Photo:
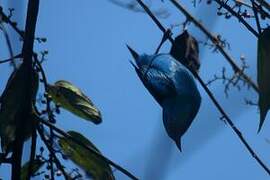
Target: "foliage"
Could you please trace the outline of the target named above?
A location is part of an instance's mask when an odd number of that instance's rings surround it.
[[[39,170],[45,163],[45,162],[39,159],[35,159],[34,161],[33,159],[32,166],[32,174],[34,174],[39,171]],[[21,173],[21,180],[27,180],[28,172],[30,164],[29,160],[28,162],[25,163],[22,168]]]
[[[66,81],[62,80],[59,81],[58,81],[53,85],[48,85],[48,93],[52,98],[53,101],[57,104],[73,113],[78,116],[84,119],[89,120],[96,124],[102,123],[101,122],[101,114],[99,110],[97,109],[89,98],[81,92],[81,90],[70,83]]]
[[[24,30],[19,29],[16,22],[11,21],[14,9],[9,9],[9,14],[5,13],[0,6],[0,28],[3,32],[9,49],[10,58],[0,61],[0,65],[9,61],[15,70],[10,76],[0,99],[0,135],[2,152],[0,158],[0,163],[9,163],[12,167],[12,179],[28,179],[32,176],[44,174],[44,178],[52,179],[56,176],[62,176],[66,179],[74,179],[87,178],[82,176],[79,167],[86,172],[88,178],[115,180],[112,166],[132,179],[137,179],[134,175],[104,156],[92,142],[79,133],[74,131],[65,132],[55,125],[57,118],[57,114],[60,114],[59,107],[66,109],[80,118],[99,125],[102,121],[101,113],[91,100],[77,87],[65,80],[60,80],[51,85],[47,80],[47,75],[43,68],[43,63],[48,51],[41,52],[41,57],[33,49],[35,40],[40,43],[45,43],[47,38],[35,37],[35,31],[39,7],[39,0],[29,0],[27,12],[26,25]],[[154,55],[158,57],[160,48],[167,39],[171,42],[172,46],[170,53],[176,59],[190,70],[203,89],[221,114],[221,118],[226,122],[260,166],[270,175],[270,171],[254,151],[227,113],[223,109],[207,85],[219,80],[223,80],[226,94],[231,85],[239,89],[244,85],[259,94],[260,121],[259,132],[265,120],[266,115],[270,107],[270,83],[268,79],[270,75],[269,67],[270,49],[270,29],[266,22],[270,19],[270,5],[264,0],[250,0],[250,2],[230,0],[226,1],[218,0],[207,0],[206,4],[210,5],[215,2],[218,6],[216,15],[227,19],[236,18],[248,32],[258,39],[257,61],[258,87],[246,73],[247,65],[242,57],[243,66],[239,67],[236,62],[226,50],[230,44],[220,35],[214,35],[195,17],[191,15],[181,2],[174,0],[168,0],[174,7],[186,17],[186,21],[178,24],[183,25],[183,29],[176,38],[172,38],[171,29],[165,28],[157,18],[166,18],[170,15],[167,10],[162,8],[154,11],[149,8],[151,1],[145,3],[141,0],[132,0],[128,2],[117,0],[109,0],[114,4],[136,12],[143,12],[147,14],[164,34],[161,42]],[[221,77],[217,76],[206,84],[199,74],[200,63],[199,56],[199,43],[212,48],[214,52],[220,52],[233,70],[233,75],[228,77],[223,68]],[[22,53],[14,56],[5,25],[9,25],[20,37],[23,43]],[[165,92],[173,86],[165,87],[168,83],[178,78],[173,75],[168,76],[163,74],[161,78],[167,83],[158,83],[153,95],[162,106],[164,99],[157,96],[162,94],[161,89]],[[208,41],[200,42],[190,33],[184,29],[191,22],[208,37]],[[21,159],[24,141],[31,137],[31,154],[28,162],[21,167]],[[146,73],[152,68],[154,57],[140,75],[142,81]],[[64,163],[67,158],[73,161],[75,168],[69,170]],[[192,3],[195,7],[204,1],[197,1],[193,0]],[[46,164],[46,171],[41,173],[37,172]],[[139,57],[135,52],[131,51],[135,59]],[[149,81],[156,80],[150,73]],[[19,66],[15,63],[15,59],[20,59]],[[38,146],[40,150],[40,154],[35,153]],[[188,127],[193,119],[193,116],[189,121]],[[176,124],[182,127],[183,122]],[[37,98],[37,92],[42,95]],[[37,143],[37,138],[43,143]],[[40,101],[43,105],[36,105]],[[170,123],[166,126],[171,128]],[[169,93],[169,98],[173,94]],[[197,113],[193,112],[191,116]],[[175,135],[173,131],[171,136]],[[59,154],[63,156],[60,159]]]
[[[2,151],[6,153],[10,151],[12,146],[13,141],[15,140],[15,136],[16,128],[18,125],[18,119],[21,115],[21,107],[26,104],[25,94],[29,94],[29,91],[33,91],[32,95],[33,105],[34,107],[36,95],[38,90],[39,77],[35,71],[32,71],[32,75],[33,79],[32,87],[27,87],[25,82],[27,79],[27,72],[28,74],[27,67],[23,63],[19,68],[12,73],[9,79],[6,87],[1,97],[0,121],[0,131],[1,143]],[[28,119],[25,119],[24,122],[27,128],[23,132],[25,140],[30,137],[34,121],[32,114],[34,113],[34,109],[32,112],[28,112],[29,116]]]
[[[106,162],[85,149],[78,145],[68,138],[62,137],[58,141],[64,154],[73,161],[79,166],[83,169],[84,169],[88,176],[98,180],[106,179],[109,180],[113,180],[114,178],[112,171],[110,167]],[[69,131],[68,134],[74,138],[88,146],[97,152],[100,153],[100,151],[95,147],[93,143],[92,143],[82,135],[74,131]]]
[[[259,129],[258,131],[262,130],[261,129],[267,113],[270,107],[270,81],[269,83],[270,71],[269,69],[270,65],[270,27],[268,27],[261,33],[258,39],[258,60],[257,65],[258,77],[257,77],[259,89],[260,89],[259,94],[259,100],[258,104],[260,109],[260,122]]]

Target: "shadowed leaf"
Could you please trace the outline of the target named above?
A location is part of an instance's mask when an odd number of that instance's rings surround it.
[[[199,52],[199,48],[197,40],[192,36],[189,34],[187,30],[184,31],[184,32],[175,38],[174,43],[171,48],[170,53],[173,57],[187,67],[189,67],[191,66],[194,70],[198,72],[200,67]]]
[[[82,118],[86,120],[91,121],[96,124],[98,124],[102,121],[100,112],[95,106],[92,102],[87,96],[83,94],[81,90],[70,83],[66,81],[62,80],[59,81],[58,81],[53,85],[49,85],[48,88],[48,92],[54,102],[59,105],[65,109]]]
[[[45,163],[45,162],[39,159],[35,159],[32,163],[32,175],[34,175]],[[21,180],[27,180],[28,170],[29,170],[30,162],[25,163],[22,167],[21,172]]]
[[[88,176],[93,177],[93,179],[101,180],[105,179],[108,180],[112,180],[116,179],[114,177],[111,169],[107,162],[106,162],[84,148],[79,145],[75,143],[71,140],[64,137],[63,137],[59,139],[59,143],[62,150],[64,154],[76,164],[84,170]],[[83,143],[91,148],[97,152],[100,153],[98,149],[87,139],[82,135],[78,133],[73,131],[69,131],[68,134],[77,140]]]
[[[36,95],[38,90],[39,79],[38,74],[34,70],[32,73],[33,81],[32,88],[27,87],[26,83],[27,79],[26,75],[28,72],[26,67],[23,63],[17,70],[12,73],[9,79],[5,89],[2,95],[0,100],[1,104],[0,111],[0,128],[1,146],[3,152],[9,152],[11,149],[11,144],[15,139],[16,127],[18,123],[17,120],[22,112],[22,107],[27,104],[25,96],[31,90],[32,97],[31,101],[35,102]],[[33,123],[33,119],[31,115],[33,113],[29,111],[29,118],[25,119],[20,119],[26,123],[26,127],[23,131],[24,137],[26,139],[31,136],[31,131]]]
[[[263,31],[259,37],[258,40],[257,69],[257,78],[259,89],[259,103],[258,101],[260,112],[260,122],[258,132],[261,130],[263,124],[268,111],[270,107],[270,83],[269,79],[270,75],[270,68],[269,70],[270,64],[270,27],[269,27]]]

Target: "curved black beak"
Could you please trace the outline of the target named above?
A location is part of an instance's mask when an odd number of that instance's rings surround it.
[[[139,57],[139,54],[128,45],[126,45],[131,54],[136,61]]]

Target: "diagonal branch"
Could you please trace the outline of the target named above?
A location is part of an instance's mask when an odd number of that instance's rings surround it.
[[[22,54],[19,54],[13,57],[7,58],[9,59],[0,60],[0,64],[10,62],[14,60],[15,59],[23,57],[20,55]]]
[[[49,151],[50,155],[54,161],[57,167],[62,173],[66,180],[69,180],[70,179],[68,175],[65,171],[64,168],[59,160],[55,154],[55,152],[50,142],[53,142],[51,141],[46,139],[45,135],[44,135],[42,130],[40,126],[41,125],[37,126],[37,129],[40,136],[42,140],[46,146]],[[52,180],[54,177],[54,175],[52,175],[51,178]],[[53,168],[53,166],[50,167]]]
[[[258,32],[260,35],[262,31],[259,18],[257,10],[258,9],[257,5],[254,0],[250,0],[252,4],[252,9],[254,13],[255,18],[258,31]]]
[[[269,176],[270,174],[270,170],[263,162],[256,153],[251,147],[245,139],[242,134],[240,130],[235,126],[233,122],[223,109],[214,96],[203,81],[198,74],[195,74],[195,76],[199,81],[201,85],[208,95],[218,110],[222,115],[222,119],[223,117],[229,125],[236,134],[240,140],[244,145],[247,149],[248,151],[251,155],[259,164],[267,173]]]
[[[5,37],[6,42],[10,56],[11,61],[10,61],[12,65],[14,68],[15,71],[16,69],[16,65],[14,60],[15,60],[13,51],[10,39],[7,31],[5,27],[1,21],[0,19],[0,28],[3,32]]]
[[[252,6],[244,1],[238,0],[233,0],[236,4],[240,4],[238,5],[244,6],[248,8],[252,9]]]
[[[22,37],[24,37],[24,32],[17,27],[17,23],[10,20],[10,19],[3,11],[3,9],[0,5],[0,16],[2,17],[2,21],[8,24]]]
[[[194,23],[194,25],[198,27],[213,43],[219,51],[224,57],[226,59],[233,69],[235,73],[237,73],[242,76],[253,89],[257,92],[259,91],[257,85],[253,82],[251,78],[247,76],[235,62],[231,56],[226,52],[220,43],[218,43],[216,37],[209,32],[200,22],[187,11],[184,7],[179,4],[174,0],[170,0],[177,8],[179,10],[187,17],[187,19]],[[142,1],[143,0],[137,0],[137,1],[144,9],[147,13],[152,19],[160,29],[163,33],[166,33],[166,29],[163,27],[159,21],[151,11]],[[170,36],[168,36],[171,43],[173,44],[174,42],[173,38]]]
[[[255,0],[259,3],[269,11],[270,11],[270,3],[269,3],[264,0]]]
[[[259,164],[267,173],[269,175],[270,175],[270,171],[268,168],[262,161],[248,143],[242,135],[242,134],[239,130],[234,124],[233,122],[223,109],[216,99],[212,93],[208,88],[204,82],[198,74],[194,71],[193,73],[198,80],[201,85],[208,95],[222,116],[230,126],[234,132],[247,149],[248,151],[251,155]],[[174,4],[178,6],[176,7],[183,8],[183,7],[174,0],[169,0]],[[147,7],[148,6],[144,6],[144,8],[147,8],[149,13],[150,12],[151,14],[151,12]],[[143,2],[141,0],[137,0],[138,2],[142,2],[139,4],[143,4]],[[187,12],[186,10],[183,12]],[[164,26],[163,29],[165,29]],[[160,22],[159,24],[161,24]],[[150,14],[149,15],[150,17]]]
[[[117,169],[130,178],[134,180],[138,180],[138,178],[137,178],[128,171],[127,170],[123,168],[119,165],[115,163],[93,149],[81,142],[71,136],[60,129],[56,127],[52,124],[40,118],[38,118],[40,122],[48,127],[53,129],[54,131],[68,139],[73,141],[75,143],[84,148],[90,152],[94,154],[101,159],[105,161],[109,164]]]
[[[171,3],[175,5],[176,8],[180,11],[204,33],[213,43],[219,51],[225,58],[231,66],[235,72],[240,74],[257,93],[259,90],[257,86],[252,80],[251,78],[247,76],[235,62],[233,59],[224,49],[217,41],[215,36],[210,33],[199,21],[194,17],[179,3],[175,0],[170,0]]]
[[[231,8],[227,3],[227,1],[219,0],[213,0],[222,7],[226,9],[229,12],[241,22],[252,34],[258,38],[259,34],[258,33],[251,25],[246,22],[248,21],[245,21],[245,19]],[[177,2],[175,0],[173,1]]]

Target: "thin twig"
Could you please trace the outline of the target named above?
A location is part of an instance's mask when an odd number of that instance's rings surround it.
[[[17,55],[12,58],[12,57],[4,60],[0,60],[0,64],[6,63],[12,61],[14,59],[21,58],[22,57],[20,53],[19,55]]]
[[[255,18],[258,31],[258,32],[260,35],[262,31],[259,18],[258,15],[257,8],[258,10],[256,3],[255,4],[254,0],[250,0],[252,4],[252,8],[254,13]]]
[[[226,121],[232,129],[236,134],[240,140],[244,145],[247,149],[248,151],[251,155],[259,164],[267,173],[269,175],[270,175],[270,171],[266,165],[262,161],[251,147],[245,139],[242,134],[240,130],[235,126],[233,122],[225,112],[221,106],[217,101],[212,93],[205,84],[198,74],[195,73],[195,76],[199,81],[201,85],[204,89],[216,107],[222,115],[222,116]]]
[[[229,12],[241,22],[252,34],[258,38],[258,34],[259,35],[257,31],[250,25],[249,25],[241,15],[236,12],[228,5],[227,5],[226,1],[220,0],[213,0],[222,7],[226,9]]]
[[[16,69],[17,68],[14,60],[15,60],[14,57],[14,55],[10,39],[7,31],[1,20],[0,21],[0,28],[3,32],[5,37],[6,42],[10,56],[11,61],[10,61],[14,69],[15,71]]]
[[[251,155],[268,174],[269,175],[270,175],[270,171],[267,167],[260,159],[247,142],[233,122],[225,112],[212,93],[208,88],[199,75],[194,71],[193,72],[193,73],[200,83],[201,85],[208,95],[218,110],[222,115],[226,121],[230,126],[232,129],[236,134],[240,140],[244,145],[247,149],[248,151]],[[178,4],[176,1],[172,0],[171,0],[175,5],[176,3],[178,7],[183,7],[179,5]],[[150,12],[151,14],[151,12],[148,8],[148,12]],[[139,1],[141,1],[141,3],[144,3],[140,0],[136,0]],[[162,25],[162,29],[166,29],[163,27]],[[146,6],[145,6],[146,8],[148,7]],[[160,22],[159,24],[161,24]],[[149,15],[150,17],[150,14]]]
[[[252,9],[252,6],[249,4],[241,0],[233,0],[236,4],[244,6],[248,8]]]
[[[50,153],[50,157],[51,155],[53,159],[55,163],[55,164],[57,167],[62,173],[66,180],[70,179],[68,175],[64,169],[61,163],[55,154],[55,151],[51,145],[52,142],[47,140],[40,126],[38,126],[37,129],[40,136],[42,140],[46,146]],[[51,168],[53,168],[52,165]],[[52,176],[51,178],[53,178]]]
[[[49,157],[49,161],[51,169],[50,168],[51,176],[51,180],[54,180],[55,179],[54,176],[53,159],[54,159],[52,154],[50,154]],[[49,141],[52,142],[53,142],[53,135],[54,137],[53,133],[54,135],[52,128],[50,128],[50,134]]]
[[[242,72],[240,67],[237,65],[236,64],[232,57],[228,54],[220,44],[220,43],[217,42],[217,38],[208,31],[198,20],[194,17],[179,3],[175,0],[170,0],[171,3],[180,11],[192,22],[194,23],[194,25],[198,27],[213,43],[219,51],[225,58],[231,66],[235,73],[239,73],[247,82],[258,94],[259,90],[257,86],[252,80],[251,78],[247,76],[244,72]],[[139,0],[137,1],[142,1],[140,0]],[[172,41],[171,41],[172,43],[174,42]]]
[[[17,23],[11,21],[9,17],[3,12],[3,9],[0,5],[0,14],[2,18],[2,20],[8,24],[22,37],[24,37],[24,32],[17,27]]]
[[[270,11],[270,3],[269,3],[264,0],[255,0],[259,3],[269,11]]]
[[[138,178],[137,178],[128,171],[112,161],[101,154],[95,150],[81,142],[71,136],[60,129],[56,127],[52,124],[40,118],[39,119],[40,122],[48,127],[52,128],[53,130],[66,138],[67,138],[92,153],[99,157],[99,158],[103,160],[123,173],[124,174],[128,176],[130,178],[134,180],[138,180]]]
[[[48,82],[46,77],[45,72],[41,64],[37,58],[37,54],[35,52],[34,55],[34,61],[37,65],[40,72],[41,72],[42,80],[46,93],[48,90]],[[46,112],[48,113],[48,117],[50,122],[54,122],[55,121],[53,117],[52,111],[50,105],[50,100],[47,95],[45,98],[46,98]],[[50,153],[49,162],[51,167],[50,172],[51,172],[51,176],[52,180],[54,180],[54,176],[53,161],[53,157]],[[50,141],[53,141],[53,138],[54,134],[52,128],[50,128]]]

